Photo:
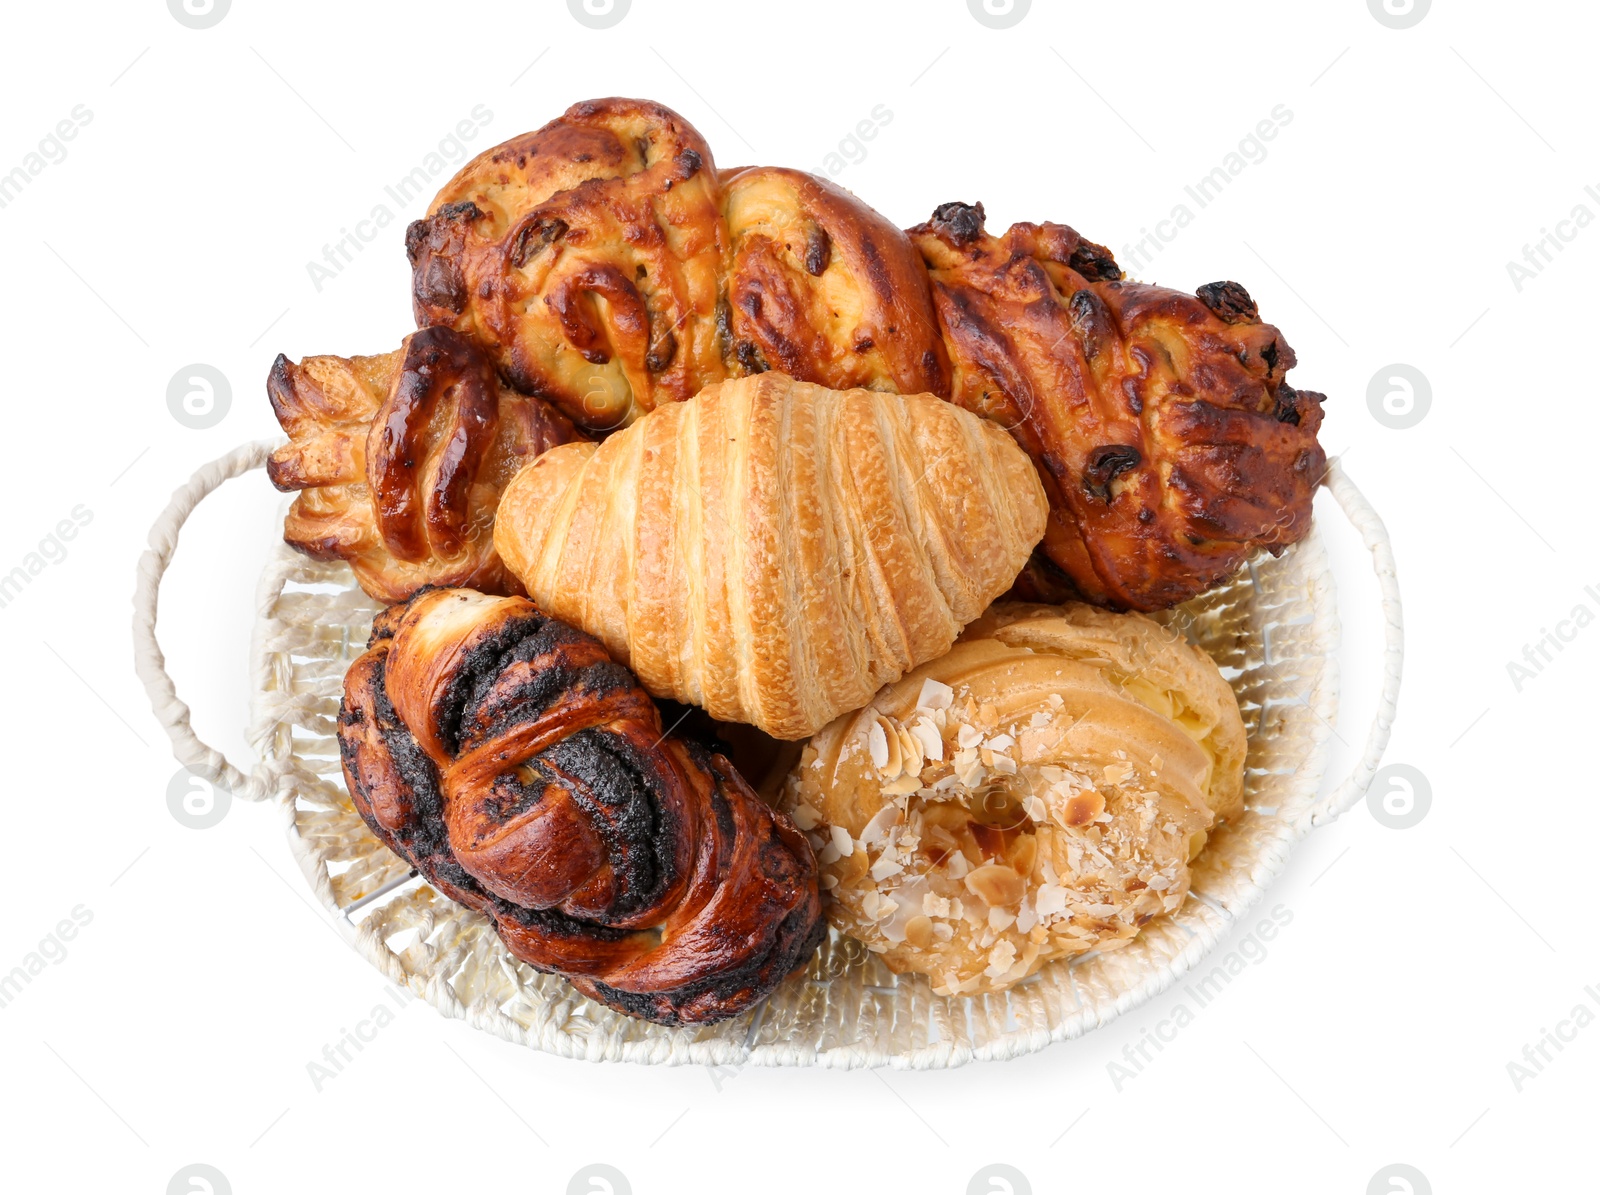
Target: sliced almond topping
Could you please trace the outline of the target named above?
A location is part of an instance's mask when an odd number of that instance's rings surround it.
[[[924,760],[924,752],[920,741],[905,725],[900,725],[897,730],[902,750],[902,772],[908,774],[920,773]]]
[[[861,841],[868,846],[874,846],[887,835],[890,828],[898,824],[902,815],[900,809],[889,803],[879,810],[867,823],[861,831]]]
[[[992,978],[998,979],[1010,970],[1016,958],[1016,949],[1009,940],[1003,940],[996,943],[988,956],[989,965],[985,969],[984,973]]]
[[[988,863],[971,871],[965,878],[965,887],[991,907],[1019,905],[1025,893],[1025,882],[1012,867]]]
[[[931,945],[933,940],[933,924],[929,917],[922,915],[917,915],[910,918],[905,925],[904,930],[906,939],[911,945],[920,949],[924,949]]]
[[[885,856],[873,864],[870,869],[870,874],[873,880],[879,882],[904,870],[903,866],[898,860]]]
[[[867,739],[870,758],[875,769],[882,772],[888,767],[889,751],[884,720],[878,719],[869,727]]]
[[[887,718],[880,716],[877,720],[876,727],[884,735],[886,760],[878,769],[883,778],[891,780],[902,773],[903,746],[897,724]]]
[[[1037,839],[1034,834],[1018,834],[1006,851],[1006,860],[1020,876],[1026,877],[1031,874],[1038,852]]]
[[[914,773],[908,773],[880,787],[880,793],[886,796],[905,796],[916,792],[921,786],[921,781],[918,775]]]
[[[943,749],[943,740],[935,723],[922,716],[910,729],[921,748],[925,759],[931,761],[942,761],[944,756]]]
[[[1073,827],[1086,825],[1100,817],[1105,812],[1105,801],[1103,795],[1097,790],[1086,790],[1069,798],[1066,809],[1066,825]]]
[[[802,802],[792,808],[790,815],[797,827],[804,831],[814,830],[821,820],[821,816],[816,809],[806,803]]]
[[[864,850],[856,850],[847,858],[842,858],[835,860],[832,870],[837,874],[841,883],[850,883],[857,879],[867,871],[869,864],[868,853]],[[829,850],[833,849],[830,843]]]

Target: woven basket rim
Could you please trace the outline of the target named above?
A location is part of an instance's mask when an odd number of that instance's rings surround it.
[[[393,981],[410,988],[447,1016],[458,1017],[505,1039],[569,1058],[688,1065],[793,1065],[848,1069],[886,1065],[895,1069],[941,1068],[1011,1057],[1080,1036],[1160,995],[1203,959],[1260,900],[1269,884],[1285,867],[1294,847],[1316,824],[1310,817],[1276,821],[1279,829],[1252,858],[1249,881],[1224,904],[1210,904],[1217,917],[1204,922],[1176,958],[1115,999],[1109,1007],[1087,1005],[1049,1031],[1013,1030],[971,1047],[947,1040],[916,1050],[880,1051],[851,1046],[820,1048],[801,1042],[751,1043],[718,1036],[670,1043],[658,1037],[609,1043],[598,1051],[591,1040],[544,1026],[542,1032],[526,1026],[496,1008],[464,1005],[446,976],[420,977],[409,972],[376,934],[347,920],[334,891],[324,855],[301,834],[297,821],[298,786],[290,779],[277,794],[293,853],[319,901],[337,918],[342,933],[363,956]],[[1319,725],[1309,730],[1310,751],[1299,761],[1297,789],[1313,803],[1325,774],[1332,724],[1337,717],[1338,697],[1336,585],[1316,528],[1290,551],[1319,566],[1308,586],[1322,665],[1306,704]],[[290,571],[304,568],[304,558],[280,545],[263,572],[262,595],[281,588]],[[282,723],[263,712],[250,732],[253,742],[283,741]],[[265,635],[257,634],[257,676],[274,671]],[[275,604],[263,607],[263,623],[270,621]],[[1047,966],[1071,967],[1095,956]]]
[[[251,652],[252,722],[248,737],[261,759],[247,774],[196,736],[156,639],[159,590],[185,522],[202,500],[226,481],[264,466],[276,443],[248,443],[196,470],[155,521],[138,564],[133,623],[134,665],[180,763],[246,801],[275,799],[296,861],[343,936],[379,970],[440,1009],[501,1037],[567,1057],[676,1064],[937,1067],[1012,1056],[1084,1034],[1156,996],[1202,960],[1258,901],[1302,837],[1355,805],[1374,778],[1392,727],[1403,666],[1403,618],[1395,561],[1383,521],[1334,459],[1323,482],[1371,554],[1383,607],[1383,688],[1363,747],[1347,778],[1321,794],[1338,702],[1339,625],[1334,577],[1317,527],[1280,561],[1259,555],[1246,566],[1250,593],[1241,601],[1241,575],[1171,615],[1223,661],[1245,709],[1253,711],[1249,811],[1219,833],[1196,863],[1192,899],[1173,914],[1153,921],[1124,949],[1050,964],[1002,997],[1004,1025],[996,1021],[995,997],[929,997],[926,981],[892,976],[851,941],[834,935],[808,967],[750,1014],[712,1029],[672,1030],[633,1021],[582,1000],[565,982],[514,963],[482,919],[418,883],[354,921],[345,916],[392,888],[405,869],[366,831],[343,790],[333,732],[340,677],[376,605],[357,590],[346,566],[318,564],[279,544],[260,579]],[[429,940],[412,952],[412,970],[375,930],[391,910],[445,925],[444,954]],[[829,1029],[811,1005],[830,1003],[848,1020]],[[348,848],[343,859],[308,838],[303,825]],[[809,1045],[784,1034],[798,1027],[818,1039]],[[884,1032],[898,1036],[898,1048],[883,1047]]]

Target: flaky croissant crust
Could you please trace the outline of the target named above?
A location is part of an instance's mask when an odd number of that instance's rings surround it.
[[[503,497],[494,532],[499,553],[539,606],[595,634],[655,694],[704,707],[715,719],[752,724],[780,739],[802,739],[840,713],[863,705],[880,685],[946,650],[963,628],[1009,587],[1042,533],[1048,508],[1028,457],[997,427],[931,395],[894,396],[866,390],[834,391],[771,372],[710,386],[690,401],[660,408],[598,445],[570,445],[547,452],[514,479]]]
[[[530,602],[456,589],[426,591],[378,616],[369,648],[348,670],[338,728],[345,779],[356,807],[376,835],[445,895],[488,916],[513,955],[538,969],[565,975],[585,994],[623,1012],[665,1024],[711,1023],[745,1011],[804,962],[824,934],[813,855],[793,824],[759,800],[725,758],[665,732],[653,701],[595,640],[539,612]]]

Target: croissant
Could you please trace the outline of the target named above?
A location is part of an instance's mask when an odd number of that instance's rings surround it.
[[[271,454],[267,474],[278,490],[299,490],[285,522],[285,541],[316,559],[347,559],[364,591],[383,601],[400,601],[425,585],[466,585],[504,592],[516,588],[493,551],[491,524],[503,483],[526,462],[553,445],[580,438],[567,419],[538,400],[501,386],[487,357],[466,338],[446,328],[428,328],[409,335],[399,351],[372,357],[313,356],[296,365],[280,354],[267,382],[273,409],[291,441]]]
[[[868,700],[879,686],[947,650],[961,629],[1008,587],[1042,534],[1048,510],[1031,462],[1001,429],[931,395],[889,396],[866,390],[835,391],[768,373],[710,386],[691,401],[666,405],[600,444],[571,444],[544,453],[510,483],[501,502],[495,533],[497,551],[540,607],[596,636],[652,693],[703,707],[714,719],[752,724],[778,739],[800,739]]]
[[[1305,536],[1325,461],[1317,442],[1322,396],[1287,386],[1294,353],[1236,283],[1213,283],[1193,295],[1124,281],[1112,255],[1062,224],[1019,224],[1001,238],[985,233],[981,205],[945,204],[907,236],[846,191],[796,171],[757,167],[718,174],[704,140],[680,115],[646,100],[604,99],[574,105],[563,117],[468,162],[407,234],[418,323],[453,327],[484,346],[513,386],[548,399],[584,428],[609,430],[717,381],[773,369],[825,386],[940,395],[995,419],[1011,430],[1039,467],[1052,508],[1039,591],[1072,592],[1103,606],[1152,610],[1178,603],[1218,583],[1259,547],[1277,551]]]
[[[1051,960],[1125,946],[1149,919],[1178,909],[1190,887],[1189,864],[1217,823],[1241,814],[1246,735],[1233,693],[1210,658],[1171,632],[1138,614],[1114,614],[1080,604],[1060,607],[1000,602],[967,629],[951,652],[880,691],[864,709],[837,719],[809,742],[780,800],[818,850],[831,923],[881,956],[893,971],[927,974],[939,994],[999,991],[1016,983]]]
[[[718,1021],[747,1010],[807,960],[824,934],[813,852],[789,820],[760,801],[724,757],[665,733],[655,703],[594,639],[542,613],[523,598],[497,598],[462,589],[433,589],[379,615],[367,650],[347,672],[338,729],[344,774],[355,806],[374,833],[444,895],[487,916],[512,954],[537,969],[564,975],[584,994],[626,1014],[673,1026]]]

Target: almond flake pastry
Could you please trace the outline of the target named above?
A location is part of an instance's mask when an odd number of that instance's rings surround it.
[[[925,973],[940,996],[1005,990],[1054,959],[1125,947],[1151,918],[1178,910],[1190,887],[1190,866],[1216,825],[1242,813],[1246,733],[1233,692],[1209,656],[1143,615],[1110,614],[1086,605],[1044,606],[1001,602],[972,624],[948,654],[880,690],[865,709],[838,718],[811,739],[785,785],[782,803],[817,850],[831,923],[881,956],[894,971]]]

